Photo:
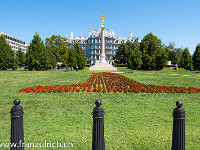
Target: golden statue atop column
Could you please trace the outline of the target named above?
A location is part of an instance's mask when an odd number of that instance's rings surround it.
[[[102,26],[104,26],[104,20],[107,18],[103,18],[103,12],[102,15],[100,19],[102,20]]]

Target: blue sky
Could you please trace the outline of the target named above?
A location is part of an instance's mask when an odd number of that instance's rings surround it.
[[[70,31],[74,30],[74,36],[88,36],[88,31],[94,29],[100,28],[101,24],[100,18],[103,12],[105,19],[105,27],[108,29],[113,29],[115,32],[115,36],[129,36],[129,31],[133,30],[133,35],[142,38],[146,35],[151,32],[159,38],[160,38],[165,45],[169,45],[170,42],[175,43],[175,47],[188,47],[192,55],[198,43],[200,43],[200,13],[199,8],[200,4],[200,0],[54,0],[0,0],[0,30],[28,43],[32,40],[35,33],[39,31],[42,41],[54,34],[63,36],[70,35]]]

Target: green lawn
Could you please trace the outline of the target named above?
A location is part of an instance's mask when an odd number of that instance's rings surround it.
[[[67,148],[78,150],[82,149],[87,150],[91,149],[92,145],[92,117],[91,112],[95,106],[94,104],[96,100],[101,100],[105,113],[105,145],[107,150],[116,149],[131,150],[129,149],[141,150],[145,149],[152,150],[160,150],[171,149],[172,137],[172,124],[173,119],[172,114],[175,104],[178,100],[183,102],[183,107],[186,111],[186,149],[191,150],[196,150],[200,148],[200,128],[199,124],[200,108],[200,94],[148,94],[142,93],[138,94],[106,93],[107,94],[99,93],[19,93],[18,91],[22,88],[38,85],[59,85],[82,83],[93,74],[86,68],[79,72],[73,71],[68,72],[64,71],[32,71],[32,72],[20,70],[14,71],[0,71],[0,91],[1,95],[0,106],[0,142],[10,142],[10,109],[12,108],[14,99],[20,99],[24,110],[24,129],[25,143],[32,142],[38,142],[42,143],[46,142],[69,142],[73,143],[73,148]],[[139,82],[147,84],[166,85],[193,87],[200,87],[200,72],[194,71],[186,71],[182,69],[175,71],[168,69],[161,71],[139,71],[123,68],[118,68],[117,72],[126,72],[121,74]],[[61,148],[37,148],[40,149],[63,149]],[[28,149],[38,149],[36,148],[25,148]]]

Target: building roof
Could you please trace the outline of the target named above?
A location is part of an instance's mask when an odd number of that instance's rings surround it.
[[[16,38],[9,34],[2,31],[0,31],[0,34],[5,34],[3,35],[8,36],[16,40],[21,41],[25,43],[25,41],[20,40]]]

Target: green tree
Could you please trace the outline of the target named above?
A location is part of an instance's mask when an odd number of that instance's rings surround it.
[[[143,38],[140,44],[140,50],[142,53],[142,63],[143,61],[142,68],[145,69],[159,69],[164,67],[164,62],[168,61],[167,60],[165,52],[161,43],[161,40],[156,37],[158,36],[155,36],[151,33],[149,33]],[[161,61],[160,63],[158,62]],[[157,59],[159,60],[156,60]],[[160,65],[161,64],[163,65]]]
[[[165,46],[164,48],[166,53],[167,53],[168,57],[167,59],[169,62],[170,60],[172,64],[176,64],[174,63],[175,61],[175,56],[176,54],[174,44],[170,43],[170,45],[169,46]]]
[[[86,65],[86,60],[87,60],[85,52],[80,46],[78,42],[77,41],[74,45],[74,49],[76,53],[77,63],[79,69],[83,69]]]
[[[121,63],[119,64],[126,64],[128,60],[127,56],[128,54],[128,50],[127,43],[124,43],[120,44],[117,50],[115,58]]]
[[[16,62],[18,67],[21,67],[25,65],[25,61],[26,57],[25,58],[25,54],[26,53],[22,52],[22,50],[20,46],[19,49],[16,53]]]
[[[189,52],[188,48],[185,48],[182,54],[181,61],[181,67],[185,68],[187,70],[192,70],[193,66],[192,64],[193,62],[191,54]]]
[[[182,48],[175,48],[175,56],[173,64],[181,65],[181,61],[183,50]]]
[[[128,48],[128,54],[129,52],[128,57],[128,63],[131,68],[136,69],[136,70],[140,68],[142,64],[142,54],[139,48],[139,44],[137,43],[131,43],[131,44]]]
[[[55,68],[57,63],[56,57],[53,53],[53,51],[50,47],[46,45],[46,51],[48,60],[47,61],[49,62],[49,66],[51,66],[51,68]]]
[[[194,70],[200,70],[200,44],[198,44],[193,55],[193,64]]]
[[[56,58],[57,62],[63,62],[64,65],[67,65],[68,63],[69,55],[69,51],[67,47],[65,42],[65,38],[64,38],[59,35],[52,35],[51,38],[46,38],[46,46],[47,46],[52,49],[52,51]]]
[[[168,55],[168,59],[167,60],[171,61],[172,64],[175,64],[180,65],[180,61],[182,56],[183,50],[182,48],[176,48],[175,49],[174,44],[170,44],[169,46],[165,46],[164,48]]]
[[[33,38],[32,42],[31,42],[29,47],[28,48],[26,55],[26,64],[28,68],[29,71],[30,69],[30,71],[34,69],[37,70],[46,70],[50,68],[51,67],[50,64],[51,64],[50,61],[46,47],[43,42],[39,36],[39,33],[36,33]]]
[[[0,69],[3,70],[12,69],[16,69],[16,66],[15,53],[7,43],[5,38],[4,35],[0,35]]]
[[[122,43],[118,48],[115,58],[116,59],[122,64],[128,64],[128,66],[134,69],[139,69],[141,67],[142,63],[142,54],[139,48],[139,44],[138,43],[134,43],[128,42],[126,43]]]
[[[156,56],[155,54],[156,58],[155,60],[156,64],[156,69],[160,70],[163,69],[166,64],[166,61],[168,57],[167,53],[162,49],[158,49],[156,52]]]
[[[69,64],[69,49],[67,49],[64,54],[63,54],[61,58],[62,58],[61,61],[65,67],[66,66]]]
[[[45,46],[43,42],[41,42],[42,46],[41,45],[42,49],[41,54],[39,58],[39,67],[35,69],[38,70],[46,70],[52,68],[50,67],[54,68],[55,67],[57,62],[56,61],[55,55],[53,55],[52,50]]]
[[[71,45],[69,51],[69,63],[68,61],[69,66],[71,69],[71,71],[74,67],[75,69],[77,64],[77,59],[76,54],[77,56],[76,51],[77,50],[75,50],[73,45]]]

